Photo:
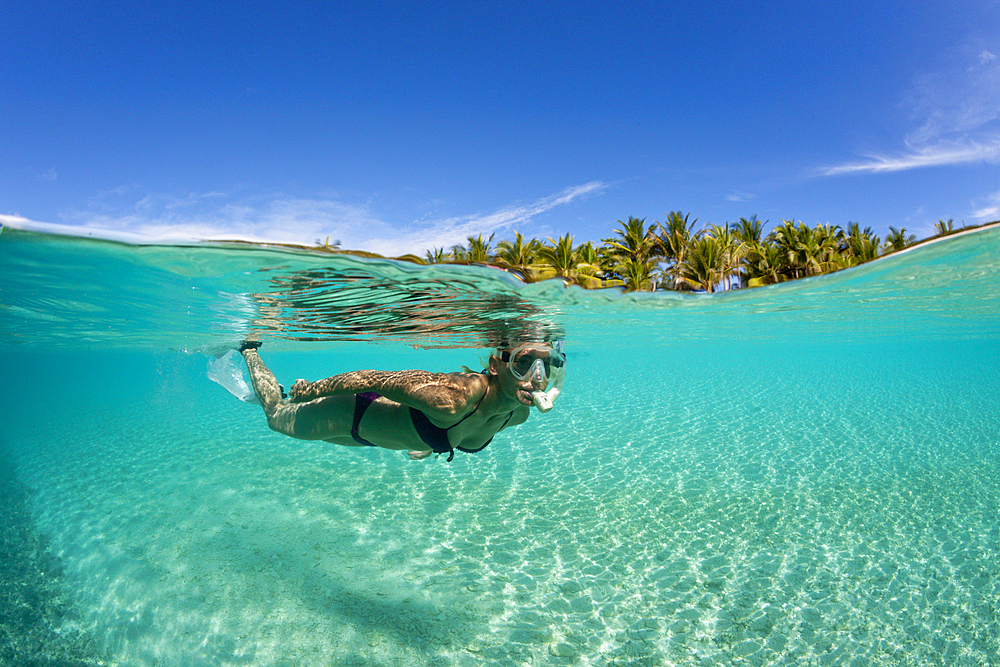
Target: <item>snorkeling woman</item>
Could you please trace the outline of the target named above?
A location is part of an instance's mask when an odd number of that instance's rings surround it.
[[[479,373],[435,373],[419,370],[389,371],[361,370],[341,374],[315,382],[296,380],[286,401],[280,386],[257,352],[260,342],[247,340],[239,349],[247,364],[253,386],[271,429],[297,439],[320,440],[347,446],[375,446],[395,450],[407,450],[412,459],[422,459],[434,454],[447,454],[450,462],[456,450],[473,453],[483,450],[500,430],[526,422],[532,405],[544,412],[550,410],[564,380],[565,360],[562,343],[534,342],[502,347],[489,356],[488,368]]]

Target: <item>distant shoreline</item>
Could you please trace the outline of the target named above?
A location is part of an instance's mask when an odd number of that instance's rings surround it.
[[[644,219],[630,217],[612,232],[620,236],[574,246],[570,233],[546,244],[533,238],[526,241],[515,231],[516,241],[501,240],[491,249],[492,237],[468,237],[469,247],[454,245],[448,252],[437,248],[425,252],[425,258],[409,253],[394,257],[327,244],[316,245],[235,238],[150,238],[131,233],[35,222],[16,216],[0,215],[0,233],[5,229],[91,241],[100,241],[139,247],[243,247],[266,250],[303,252],[316,255],[339,255],[404,262],[417,265],[467,265],[497,268],[527,284],[556,278],[589,289],[622,289],[629,291],[715,292],[748,289],[819,276],[874,262],[947,239],[1000,227],[1000,220],[941,232],[920,241],[892,227],[886,240],[850,222],[847,231],[835,224],[810,227],[802,222],[784,220],[764,237],[763,225],[756,216],[723,226],[708,225],[694,232],[696,220],[688,224],[690,214],[668,213],[668,222],[646,224]],[[715,253],[715,264],[706,267],[705,253]],[[939,220],[939,228],[951,227],[953,221]],[[746,235],[749,230],[756,230],[756,238]]]
[[[49,235],[118,243],[137,246],[162,246],[194,247],[217,244],[229,244],[267,248],[291,249],[404,261],[408,261],[406,257],[418,257],[411,252],[398,256],[388,256],[364,250],[336,248],[332,246],[314,245],[287,242],[234,238],[215,238],[169,237],[151,238],[132,233],[48,223],[40,223],[23,218],[0,214],[0,231],[5,228],[22,231]],[[904,249],[880,256],[879,259],[911,250],[915,247],[995,227],[1000,227],[1000,219],[980,225],[964,227],[951,233],[936,235],[918,240]]]
[[[973,227],[966,227],[950,233],[936,235],[925,239],[919,240],[901,250],[886,254],[872,261],[878,261],[896,255],[907,253],[919,247],[930,245],[946,239],[954,238],[996,227],[1000,227],[1000,221],[996,221]]]

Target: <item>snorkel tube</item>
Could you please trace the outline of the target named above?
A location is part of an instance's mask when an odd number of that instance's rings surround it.
[[[554,402],[561,392],[565,375],[565,363],[553,371],[552,377],[552,387],[546,391],[536,391],[532,392],[533,403],[540,412],[545,413],[551,410]],[[532,370],[532,377],[533,381],[545,381],[546,379],[540,362],[537,360]],[[552,349],[564,357],[563,348],[563,341],[556,341]]]
[[[560,372],[556,377],[551,388],[547,392],[539,391],[532,392],[532,396],[535,407],[541,412],[546,413],[552,409],[554,401],[560,393],[564,377],[564,373]]]

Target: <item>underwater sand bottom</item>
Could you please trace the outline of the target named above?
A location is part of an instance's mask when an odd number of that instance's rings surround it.
[[[578,405],[557,422],[536,420],[499,438],[484,455],[410,463],[402,454],[293,441],[265,431],[255,408],[227,402],[168,415],[158,429],[126,427],[149,417],[138,407],[119,422],[86,424],[87,441],[66,438],[25,456],[22,465],[42,531],[50,535],[84,612],[81,623],[121,665],[800,665],[1000,665],[1000,525],[1000,473],[995,452],[961,449],[961,443],[984,443],[985,424],[934,421],[947,435],[910,427],[914,415],[881,415],[869,422],[857,416],[799,405],[793,421],[763,404],[742,408],[707,427],[700,413],[679,408],[668,416],[638,407],[619,423],[593,424],[588,405]]]

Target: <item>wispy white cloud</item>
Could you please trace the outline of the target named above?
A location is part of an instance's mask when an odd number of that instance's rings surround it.
[[[196,193],[180,198],[145,194],[136,199],[137,190],[127,187],[101,193],[86,210],[65,214],[65,224],[36,223],[18,217],[6,216],[8,225],[62,234],[87,235],[133,242],[187,242],[203,240],[239,240],[303,244],[339,240],[341,247],[371,251],[390,256],[411,253],[421,254],[430,248],[464,244],[468,236],[497,234],[503,236],[517,226],[529,225],[536,216],[603,190],[608,186],[601,182],[589,182],[526,204],[509,206],[493,212],[439,219],[428,219],[402,224],[385,221],[367,205],[353,204],[331,199],[278,196],[272,198],[234,199],[222,192]],[[130,195],[132,203],[123,203]]]
[[[272,198],[233,198],[225,193],[192,194],[179,198],[147,194],[130,204],[116,204],[117,197],[100,197],[86,210],[69,213],[64,217],[72,226],[123,233],[154,241],[229,240],[288,243],[309,245],[319,240],[342,240],[345,247],[365,249],[360,243],[367,234],[389,233],[389,226],[365,206],[327,199],[276,196]],[[114,192],[125,197],[130,193]]]
[[[502,236],[517,227],[529,224],[534,217],[554,208],[568,204],[577,199],[600,192],[608,186],[604,183],[595,181],[581,185],[567,188],[561,192],[525,205],[513,205],[493,212],[426,222],[409,226],[399,235],[372,240],[366,249],[383,254],[391,255],[406,252],[421,252],[437,247],[448,248],[456,244],[465,244],[468,236],[488,235],[496,233]]]
[[[822,174],[877,173],[985,161],[1000,162],[1000,63],[992,52],[982,48],[977,54],[973,49],[965,49],[955,66],[940,71],[924,74],[915,79],[904,100],[904,105],[910,109],[913,128],[902,137],[902,148],[894,151],[877,152],[864,155],[865,159],[825,168]]]
[[[908,150],[894,155],[868,155],[865,160],[827,168],[823,173],[827,175],[833,175],[863,172],[874,173],[900,171],[923,167],[942,166],[984,161],[994,162],[1000,159],[1000,137],[983,137],[981,142],[967,139],[955,141],[940,141],[932,145],[919,146],[906,141]]]
[[[978,220],[991,221],[1000,220],[1000,190],[973,202],[973,205],[979,207],[971,213],[972,217]]]
[[[758,195],[739,191],[735,191],[725,196],[725,200],[733,202],[749,202],[755,200]]]

